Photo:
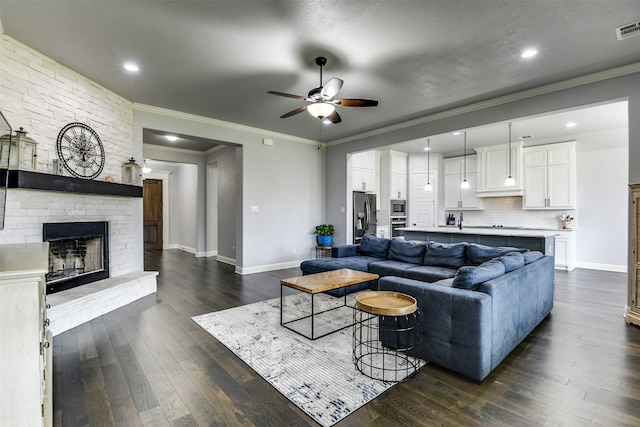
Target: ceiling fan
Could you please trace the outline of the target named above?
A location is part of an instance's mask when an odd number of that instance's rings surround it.
[[[328,60],[324,57],[316,57],[315,62],[320,68],[320,86],[309,91],[307,97],[275,91],[268,91],[267,93],[280,96],[297,99],[309,102],[311,104],[300,107],[282,115],[281,118],[286,118],[307,110],[313,116],[318,118],[326,123],[337,123],[341,122],[341,118],[335,108],[336,106],[355,107],[373,107],[378,105],[378,100],[352,98],[334,99],[344,83],[343,80],[333,77],[323,87],[322,78],[322,69],[326,64]]]

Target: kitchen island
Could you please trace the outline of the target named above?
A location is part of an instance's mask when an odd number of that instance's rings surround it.
[[[455,226],[441,226],[439,227],[408,227],[400,229],[404,234],[405,240],[434,241],[444,243],[456,243],[461,242],[476,243],[491,246],[503,246],[525,248],[538,251],[550,256],[555,256],[555,238],[558,232],[551,230],[539,230],[519,228],[483,227],[464,227],[460,229]]]

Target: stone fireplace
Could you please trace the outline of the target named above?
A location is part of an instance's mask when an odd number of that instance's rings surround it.
[[[43,224],[43,241],[49,241],[49,272],[46,276],[47,295],[69,289],[109,277],[109,241],[108,222],[79,222],[47,223]]]
[[[51,307],[48,311],[50,322],[49,328],[54,336],[157,291],[156,272],[143,271],[142,218],[142,187],[92,180],[85,180],[64,176],[56,176],[28,171],[11,171],[7,195],[5,227],[0,233],[2,244],[48,241],[51,249],[49,271],[46,280],[48,290],[46,300]]]

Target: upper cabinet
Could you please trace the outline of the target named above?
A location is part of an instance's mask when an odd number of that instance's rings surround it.
[[[465,171],[465,161],[464,157],[460,157],[444,159],[443,163],[444,169],[444,205],[445,209],[471,210],[477,209],[481,209],[481,201],[476,197],[477,185],[477,155],[466,156],[466,174]],[[465,189],[461,189],[461,184],[465,178],[465,175],[470,188]]]
[[[392,150],[388,150],[380,152],[380,193],[382,199],[407,199],[407,153],[400,152]]]
[[[376,187],[377,151],[373,150],[364,152],[352,154],[352,189],[356,191],[376,192]]]
[[[523,185],[521,161],[522,151],[522,142],[516,142],[511,144],[511,175],[515,181],[515,186],[505,186],[506,178],[510,175],[509,166],[509,149],[507,144],[482,147],[475,149],[478,154],[478,180],[477,197],[523,196]]]
[[[570,142],[523,148],[524,168],[524,190],[523,209],[576,209],[576,160],[575,141]]]

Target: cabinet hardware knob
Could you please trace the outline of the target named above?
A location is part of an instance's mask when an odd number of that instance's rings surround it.
[[[50,347],[50,343],[48,341],[44,341],[46,342],[43,342],[42,346],[44,347],[42,348],[48,348]]]
[[[43,324],[46,328],[47,327],[50,325],[50,318],[49,320],[48,318],[44,320]]]
[[[46,306],[46,309],[50,309],[51,307],[51,305],[50,304],[46,304],[45,308]]]

